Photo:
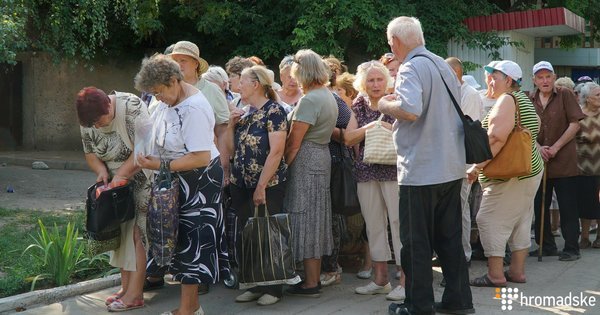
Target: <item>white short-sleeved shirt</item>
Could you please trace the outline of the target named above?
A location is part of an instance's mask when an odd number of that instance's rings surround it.
[[[153,131],[158,150],[156,155],[166,159],[176,159],[189,153],[194,152],[210,151],[212,160],[220,155],[214,142],[214,131],[215,120],[214,113],[210,104],[202,93],[199,92],[186,99],[176,106],[170,107],[166,104],[162,102],[158,104],[151,117],[154,122],[154,127]]]

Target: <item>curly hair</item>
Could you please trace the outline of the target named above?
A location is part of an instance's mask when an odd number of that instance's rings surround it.
[[[76,109],[80,125],[84,127],[92,127],[101,117],[109,113],[109,109],[110,99],[104,91],[95,87],[92,86],[86,87],[79,91],[75,103]]]
[[[355,89],[362,93],[366,94],[366,84],[368,72],[372,69],[378,70],[383,74],[386,79],[386,86],[390,86],[393,81],[389,73],[389,71],[381,62],[374,60],[366,62],[361,64],[357,67],[357,71],[353,85]]]
[[[336,86],[345,90],[345,92],[346,96],[353,100],[354,99],[358,96],[358,91],[354,88],[353,84],[355,80],[355,76],[347,72],[345,72],[336,78]]]
[[[140,91],[148,91],[152,88],[158,85],[163,85],[170,86],[170,80],[174,77],[179,81],[183,80],[183,75],[177,62],[167,56],[160,54],[156,54],[148,58],[143,59],[140,70],[136,75],[134,81],[136,89]]]
[[[243,69],[251,67],[255,64],[247,58],[244,58],[240,56],[236,56],[231,59],[225,64],[225,68],[226,72],[230,75],[232,74],[241,75]]]

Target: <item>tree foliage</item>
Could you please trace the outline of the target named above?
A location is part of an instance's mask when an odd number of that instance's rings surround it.
[[[149,50],[159,50],[179,40],[189,40],[199,44],[202,55],[211,60],[223,61],[235,55],[258,55],[272,65],[284,55],[302,48],[311,48],[321,54],[333,54],[342,58],[357,56],[373,58],[389,50],[385,34],[386,25],[394,16],[415,15],[422,21],[428,48],[441,55],[445,55],[448,40],[452,38],[462,40],[470,47],[480,47],[495,52],[501,47],[511,43],[493,33],[471,33],[462,22],[467,17],[501,12],[502,1],[448,0],[317,0],[180,0],[174,1],[148,0],[144,1],[128,0],[0,0],[0,62],[14,63],[20,51],[41,51],[50,53],[55,59],[90,60],[100,55],[117,56],[128,53],[138,56]],[[588,18],[600,19],[598,0],[583,1],[571,0],[547,0],[558,5],[564,5]],[[519,1],[520,6],[532,5],[532,1]]]

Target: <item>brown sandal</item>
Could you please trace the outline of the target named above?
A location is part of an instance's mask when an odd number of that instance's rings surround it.
[[[600,238],[598,238],[592,243],[592,247],[595,248],[600,248]]]

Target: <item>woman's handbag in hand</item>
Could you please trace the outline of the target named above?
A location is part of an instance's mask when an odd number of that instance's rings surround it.
[[[394,144],[392,131],[382,126],[381,121],[385,114],[381,114],[373,128],[367,130],[365,136],[365,140],[363,159],[363,163],[373,164],[392,165],[396,165],[397,155]]]
[[[135,218],[135,210],[132,187],[130,183],[105,190],[101,192],[96,199],[97,188],[104,185],[101,181],[89,187],[87,191],[86,210],[87,217],[86,222],[86,232],[88,238],[96,240],[106,240],[114,237],[120,234],[120,224]]]
[[[147,215],[147,231],[149,242],[149,249],[154,259],[158,266],[164,266],[169,264],[175,252],[177,242],[179,219],[179,212],[180,208],[179,201],[179,179],[172,177],[169,167],[169,161],[161,160],[161,166],[152,186],[148,212]]]
[[[242,234],[242,247],[240,270],[240,289],[246,289],[259,285],[296,284],[301,281],[300,277],[295,273],[294,264],[294,259],[292,249],[290,220],[287,213],[274,214],[270,216],[265,204],[265,216],[259,216],[258,211],[259,207],[255,207],[254,217],[250,217],[243,229]]]
[[[95,255],[104,252],[117,249],[120,245],[120,237],[121,235],[120,224],[133,219],[135,216],[135,207],[133,195],[133,189],[130,183],[101,191],[98,196],[98,188],[105,184],[101,182],[93,185],[87,189],[86,210],[86,229],[85,238],[88,239],[89,251],[91,255]]]
[[[517,101],[513,94],[508,94],[513,97],[516,107],[516,118],[515,125],[508,138],[505,144],[500,151],[483,169],[483,174],[487,177],[493,179],[509,179],[514,177],[530,175],[532,171],[532,139],[531,132],[526,128],[522,126],[521,121],[520,109]]]
[[[341,129],[341,143],[339,143],[339,156],[333,156],[332,159],[330,187],[333,213],[341,214],[347,216],[348,216],[360,213],[360,204],[357,195],[357,184],[353,176],[353,162],[346,147],[342,144],[344,140],[343,133],[343,129]]]

